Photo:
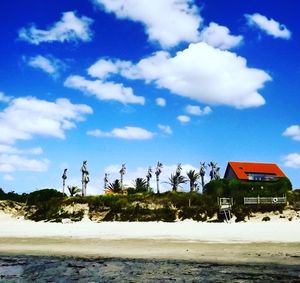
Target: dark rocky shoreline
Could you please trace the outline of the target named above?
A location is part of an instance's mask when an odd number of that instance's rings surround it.
[[[300,282],[300,265],[291,265],[260,263],[243,264],[221,263],[207,263],[192,261],[166,260],[134,259],[106,258],[101,258],[93,257],[89,258],[67,257],[31,256],[10,256],[4,255],[0,257],[0,282]]]

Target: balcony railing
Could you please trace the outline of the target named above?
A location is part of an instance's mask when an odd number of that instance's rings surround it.
[[[244,204],[286,204],[287,200],[286,201],[286,197],[244,197]]]

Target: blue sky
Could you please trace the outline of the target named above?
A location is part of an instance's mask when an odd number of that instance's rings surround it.
[[[80,169],[83,160],[87,160],[91,178],[88,193],[103,193],[103,176],[106,171],[111,182],[117,177],[122,162],[127,164],[125,183],[129,185],[136,176],[145,176],[148,166],[154,167],[158,160],[163,163],[162,186],[168,188],[165,182],[178,163],[182,163],[184,171],[194,168],[198,170],[200,161],[216,161],[224,172],[228,161],[276,162],[291,180],[295,189],[300,186],[299,54],[299,24],[297,20],[295,1],[277,1],[271,5],[266,1],[257,0],[237,1],[147,0],[39,1],[30,0],[25,2],[1,1],[0,90],[0,187],[19,192],[26,192],[45,187],[61,188],[61,176],[64,168],[69,168],[67,185],[80,185]]]

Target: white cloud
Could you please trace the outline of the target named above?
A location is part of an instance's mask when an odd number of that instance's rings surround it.
[[[112,131],[108,132],[104,132],[98,129],[86,132],[88,136],[89,135],[97,137],[107,137],[124,139],[131,140],[144,140],[151,139],[153,138],[155,134],[145,129],[137,127],[133,127],[127,126],[123,128],[114,128]]]
[[[52,56],[47,58],[47,57],[41,55],[37,55],[37,56],[26,59],[25,57],[25,60],[29,66],[33,67],[34,68],[39,69],[51,75],[56,76],[57,76],[60,69],[62,68],[63,64],[61,61],[53,57]]]
[[[118,64],[110,60],[100,59],[98,61],[91,66],[90,66],[88,70],[88,74],[93,77],[104,79],[110,75],[111,74],[117,73],[119,68],[118,69]]]
[[[265,102],[264,98],[258,92],[271,77],[265,72],[261,70],[247,67],[247,62],[245,58],[236,55],[235,53],[214,48],[205,43],[201,42],[202,43],[192,44],[186,49],[177,53],[173,58],[169,53],[163,51],[157,52],[152,56],[141,60],[137,64],[122,70],[121,74],[130,79],[143,79],[147,82],[154,82],[160,88],[165,88],[178,95],[190,98],[197,101],[210,104],[221,104],[233,106],[237,108],[257,107],[263,105]]]
[[[86,114],[91,114],[92,110],[89,106],[82,104],[73,104],[67,99],[58,99],[54,102],[50,102],[45,100],[41,100],[33,97],[21,97],[12,100],[10,104],[0,114],[0,129],[1,127],[0,143],[11,144],[18,140],[27,140],[32,138],[36,135],[41,136],[47,136],[61,138],[61,139],[65,138],[65,131],[72,128],[76,127],[75,122],[78,121],[83,121]]]
[[[40,147],[31,148],[27,149],[19,149],[13,146],[5,144],[0,144],[0,155],[1,153],[10,154],[26,154],[35,155],[39,155],[43,153],[43,149]]]
[[[21,151],[22,152],[20,153],[25,152],[26,154],[39,155],[43,153],[43,149],[40,147],[34,147],[36,148],[32,148]]]
[[[291,38],[291,32],[287,29],[285,25],[281,24],[273,19],[269,19],[265,16],[258,13],[256,13],[252,15],[246,14],[245,16],[247,20],[248,25],[251,26],[255,26],[267,33],[267,34],[272,36],[276,38],[289,39]]]
[[[186,123],[190,122],[190,117],[185,115],[179,115],[178,117],[177,115],[177,120],[181,122],[182,123]]]
[[[96,137],[100,137],[105,136],[105,133],[98,129],[93,130],[87,131],[87,135]]]
[[[173,132],[170,126],[168,125],[158,124],[158,127],[164,134],[171,135]]]
[[[118,60],[114,60],[102,58],[98,60],[95,63],[89,67],[87,71],[90,76],[101,79],[105,82],[111,75],[116,74],[126,69],[131,67],[131,63],[127,61]]]
[[[283,132],[284,137],[285,136],[286,136],[290,137],[295,140],[298,141],[300,141],[300,129],[299,125],[293,125],[289,127]]]
[[[12,98],[13,97],[7,96],[2,92],[0,92],[0,102],[5,102],[5,103],[9,102]]]
[[[85,16],[77,17],[75,12],[70,11],[62,14],[61,20],[53,24],[52,26],[45,30],[39,29],[32,25],[27,28],[24,27],[19,30],[19,38],[33,44],[38,45],[43,42],[52,42],[57,41],[61,42],[70,41],[76,41],[80,40],[85,41],[91,41],[92,33],[90,29],[90,26],[93,20]]]
[[[14,179],[14,177],[13,176],[9,174],[5,174],[3,177],[3,180],[8,181],[13,181]]]
[[[289,154],[283,157],[284,165],[287,167],[296,168],[300,168],[300,153],[293,153]]]
[[[148,36],[149,40],[158,42],[161,45],[165,47],[172,47],[183,41],[190,42],[195,42],[198,38],[198,29],[202,21],[198,9],[193,0],[153,0],[149,1],[133,0],[93,0],[101,7],[103,7],[106,12],[110,12],[115,14],[118,19],[129,19],[133,21],[142,23]]]
[[[155,100],[157,105],[161,107],[165,107],[166,105],[166,100],[164,98],[158,97],[160,98],[156,98],[156,100]]]
[[[230,30],[227,27],[216,24],[218,23],[211,22],[208,27],[204,28],[201,32],[200,35],[200,40],[214,47],[226,50],[226,49],[230,49],[235,47],[241,44],[243,37],[241,36],[235,36],[230,34]]]
[[[0,172],[6,172],[8,173],[16,171],[25,171],[42,172],[47,171],[49,166],[49,160],[45,159],[38,160],[36,159],[29,159],[26,157],[14,154],[8,155],[10,154],[0,154]]]
[[[83,91],[84,92],[96,96],[100,100],[115,100],[127,104],[125,103],[145,104],[145,98],[140,96],[135,96],[133,92],[132,88],[125,87],[121,84],[112,82],[106,82],[99,80],[88,80],[81,76],[69,76],[64,83],[65,86]]]
[[[185,109],[187,113],[189,113],[191,115],[202,116],[210,114],[212,111],[212,110],[209,106],[205,106],[203,109],[203,110],[198,106],[191,105],[187,105]]]

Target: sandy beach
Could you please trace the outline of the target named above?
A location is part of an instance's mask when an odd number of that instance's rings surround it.
[[[60,223],[38,222],[15,218],[0,211],[0,221],[1,227],[0,234],[0,238],[42,238],[46,237],[53,238],[64,238],[62,237],[84,239],[91,238],[105,240],[135,239],[156,240],[173,240],[196,241],[228,243],[270,242],[277,243],[300,243],[300,220],[290,221],[286,220],[265,222],[259,221],[223,223],[215,223],[199,222],[188,220],[169,223],[163,222],[94,222],[86,218],[79,222],[68,223],[64,224]]]
[[[143,258],[193,260],[212,262],[220,261],[229,262],[267,262],[287,264],[300,264],[300,221],[283,221],[236,223],[206,223],[190,221],[177,222],[173,223],[153,222],[108,222],[96,223],[86,219],[80,222],[63,224],[57,223],[34,222],[22,219],[17,219],[1,212],[0,217],[1,228],[0,233],[0,253],[5,254],[48,255],[83,256],[91,256],[133,258]]]

